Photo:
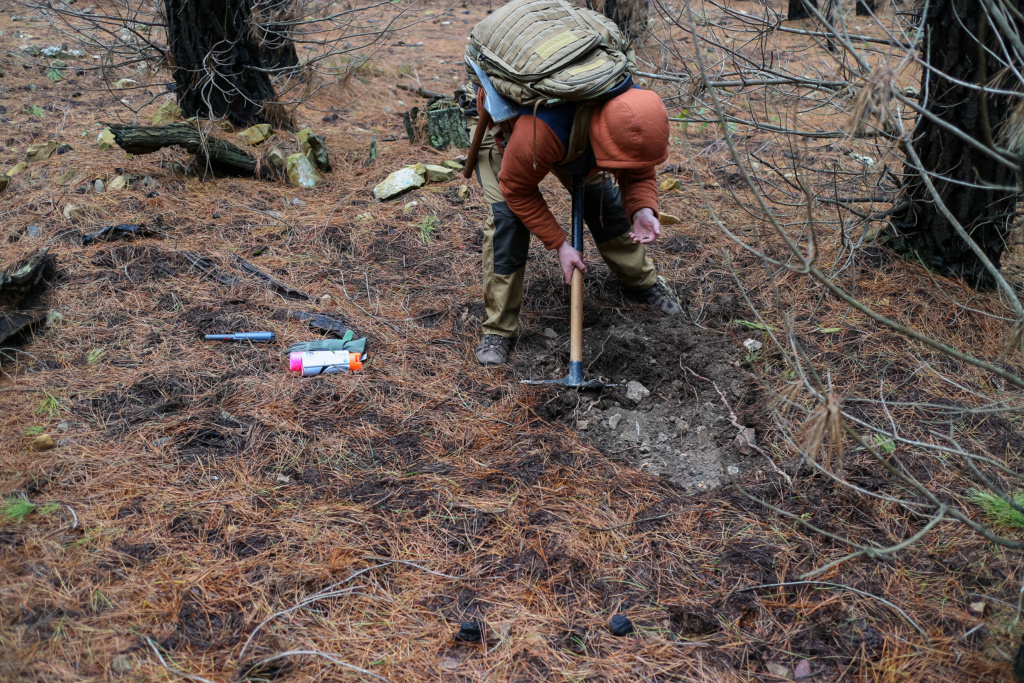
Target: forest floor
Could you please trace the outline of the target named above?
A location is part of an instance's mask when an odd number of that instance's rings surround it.
[[[324,94],[295,117],[325,138],[335,169],[312,191],[279,182],[176,174],[172,162],[189,162],[181,149],[135,157],[95,148],[102,122],[146,123],[167,96],[158,86],[112,91],[94,70],[50,82],[46,62],[21,48],[61,43],[30,8],[0,3],[1,170],[22,161],[27,146],[55,139],[72,149],[28,166],[0,196],[0,267],[48,246],[58,273],[37,306],[60,313],[15,349],[3,349],[0,382],[0,494],[36,504],[34,514],[0,519],[0,679],[7,681],[156,680],[769,681],[807,673],[815,681],[1007,681],[1020,634],[1014,615],[1024,572],[1018,554],[998,549],[953,523],[939,524],[924,540],[889,558],[855,558],[800,583],[796,577],[845,556],[849,547],[792,521],[798,517],[862,542],[893,543],[922,528],[921,520],[814,474],[779,433],[771,407],[788,380],[745,299],[779,325],[761,262],[721,235],[711,215],[740,231],[756,221],[733,200],[740,191],[712,125],[674,131],[672,158],[681,187],[663,195],[662,211],[681,217],[650,250],[660,272],[689,304],[688,317],[665,320],[626,298],[598,259],[586,279],[585,350],[588,376],[643,384],[651,394],[636,405],[621,386],[597,394],[524,386],[519,381],[567,374],[568,295],[553,258],[535,243],[528,266],[522,333],[509,367],[480,368],[472,356],[482,316],[480,241],[487,208],[475,182],[432,183],[390,204],[374,201],[371,187],[407,163],[439,163],[463,152],[409,145],[400,113],[424,101],[398,84],[449,93],[466,80],[461,60],[467,34],[489,7],[479,2],[437,14],[385,45],[344,89]],[[877,249],[857,264],[862,295],[932,331],[988,351],[1004,331],[976,311],[999,311],[999,297],[970,291]],[[940,382],[916,378],[919,347],[784,278],[775,285],[834,320],[834,327],[793,322],[816,356],[832,359],[841,388],[882,376],[923,403],[949,399]],[[369,337],[367,366],[359,373],[303,379],[287,371],[284,347],[320,336],[292,312],[327,313]],[[1024,446],[1017,424],[995,417],[978,431],[1015,468]],[[850,481],[871,492],[906,494],[901,484],[853,454],[843,465]],[[148,225],[150,237],[82,246],[81,233],[110,224]],[[238,255],[304,293],[287,297],[237,269]],[[275,331],[272,344],[204,342],[203,333]],[[77,189],[123,173],[154,179],[120,190]],[[543,189],[560,220],[568,217],[568,195],[554,183]],[[230,283],[214,281],[183,254],[203,254]],[[481,642],[462,643],[454,637],[467,620],[482,627]],[[633,621],[633,634],[612,636],[608,621],[620,613]],[[974,297],[950,331],[951,303]],[[844,152],[823,145],[813,151],[822,163]],[[45,432],[57,447],[39,452],[31,444]],[[85,211],[77,222],[62,215],[69,203]],[[751,427],[758,450],[736,439]],[[767,345],[761,354],[743,346],[749,338]],[[773,514],[752,495],[794,516]],[[938,467],[933,482],[955,476]]]

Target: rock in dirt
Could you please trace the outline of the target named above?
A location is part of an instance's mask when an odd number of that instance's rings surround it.
[[[103,129],[99,134],[97,138],[97,147],[101,150],[109,150],[116,144],[114,136],[109,127]]]
[[[743,345],[747,350],[748,352],[753,353],[761,349],[763,346],[762,342],[751,338],[744,341]]]
[[[610,430],[615,430],[621,422],[624,417],[620,414],[617,413],[608,418],[607,423]]]
[[[269,164],[278,171],[285,171],[286,161],[285,156],[280,148],[274,147],[267,155],[266,159]]]
[[[74,204],[66,204],[62,213],[67,220],[75,222],[84,220],[86,216],[84,209]]]
[[[426,183],[425,170],[421,173],[414,167],[407,167],[391,174],[373,189],[374,198],[383,201],[396,197],[412,189],[420,188]]]
[[[419,202],[414,200],[409,202],[403,207],[402,212],[403,214],[408,215],[415,213],[418,207]]]
[[[542,332],[543,336],[549,339],[557,339],[558,335],[556,331],[549,327],[544,329]]]
[[[28,164],[23,161],[17,163],[13,166],[9,168],[6,174],[8,177],[12,177],[22,172],[28,168]]]
[[[678,224],[681,222],[680,218],[672,214],[662,212],[659,215],[659,220],[662,226],[665,226]]]
[[[461,185],[458,189],[458,194],[460,198],[467,201],[470,195],[469,189],[467,185]]]
[[[298,153],[287,156],[286,161],[286,174],[290,185],[310,189],[315,187],[321,178],[319,174],[304,154]]]
[[[120,674],[125,674],[132,671],[132,663],[130,658],[124,654],[120,654],[112,660],[110,668],[113,673]]]
[[[52,156],[57,150],[60,144],[55,140],[50,139],[47,143],[31,145],[28,148],[25,155],[26,162],[32,162],[44,160]]]
[[[811,677],[811,666],[809,660],[801,660],[796,666],[794,672],[794,678],[797,680],[803,680]]]
[[[311,129],[307,128],[299,132],[297,136],[300,142],[301,150],[309,159],[321,172],[326,173],[331,172],[332,168],[323,138],[315,135]]]
[[[461,622],[460,629],[455,635],[455,640],[462,642],[471,643],[480,642],[482,637],[481,629],[478,623],[471,621]]]
[[[10,178],[7,174],[0,174],[0,193],[6,190],[9,184]]]
[[[981,601],[969,603],[968,609],[968,613],[972,616],[980,618],[984,616],[986,606],[986,602]]]
[[[127,188],[128,184],[128,178],[123,175],[118,175],[109,183],[107,189],[111,191],[119,191]]]
[[[659,190],[662,192],[668,192],[678,190],[680,189],[681,185],[679,180],[670,178],[662,181],[659,185]]]
[[[788,667],[775,663],[768,663],[766,667],[769,673],[775,676],[788,680],[792,680],[792,673]]]
[[[609,628],[612,635],[615,636],[622,637],[634,632],[634,625],[625,615],[619,614],[615,614],[611,619],[609,623]]]
[[[453,170],[460,171],[464,169],[464,165],[458,161],[450,160],[446,160],[442,162],[442,165]]]
[[[753,455],[756,451],[755,431],[753,428],[745,427],[740,429],[735,438],[733,444],[737,451],[743,455],[748,456]]]
[[[425,165],[428,182],[447,182],[453,180],[455,177],[455,170],[447,167],[435,165]]]
[[[35,439],[32,443],[32,448],[34,451],[41,452],[53,449],[56,445],[54,440],[50,434],[42,434]]]
[[[252,146],[257,145],[265,141],[273,132],[272,125],[263,123],[252,126],[238,133],[239,138],[248,146]]]
[[[635,380],[627,383],[626,388],[626,399],[635,404],[639,404],[643,400],[649,396],[651,392],[641,383]]]

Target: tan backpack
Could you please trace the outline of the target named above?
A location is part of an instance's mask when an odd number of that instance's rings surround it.
[[[626,83],[637,67],[633,48],[613,22],[597,12],[575,6],[564,0],[513,0],[484,19],[472,30],[465,56],[482,67],[499,93],[522,105],[549,106],[564,102],[583,102],[600,99]],[[471,80],[479,85],[476,75],[467,62],[466,69]]]

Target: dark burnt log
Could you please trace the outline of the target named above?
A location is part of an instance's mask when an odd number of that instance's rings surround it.
[[[224,175],[251,177],[266,179],[274,178],[279,175],[271,165],[262,163],[241,148],[217,138],[202,135],[196,125],[186,122],[155,126],[136,126],[120,124],[108,124],[116,143],[124,150],[132,154],[148,154],[169,146],[178,146],[195,155],[202,166],[208,166],[211,171]]]

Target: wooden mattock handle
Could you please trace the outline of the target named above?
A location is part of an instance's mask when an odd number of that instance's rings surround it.
[[[571,283],[570,342],[570,361],[582,361],[582,348],[583,338],[582,334],[583,316],[583,276],[581,270],[575,269],[572,276]]]

